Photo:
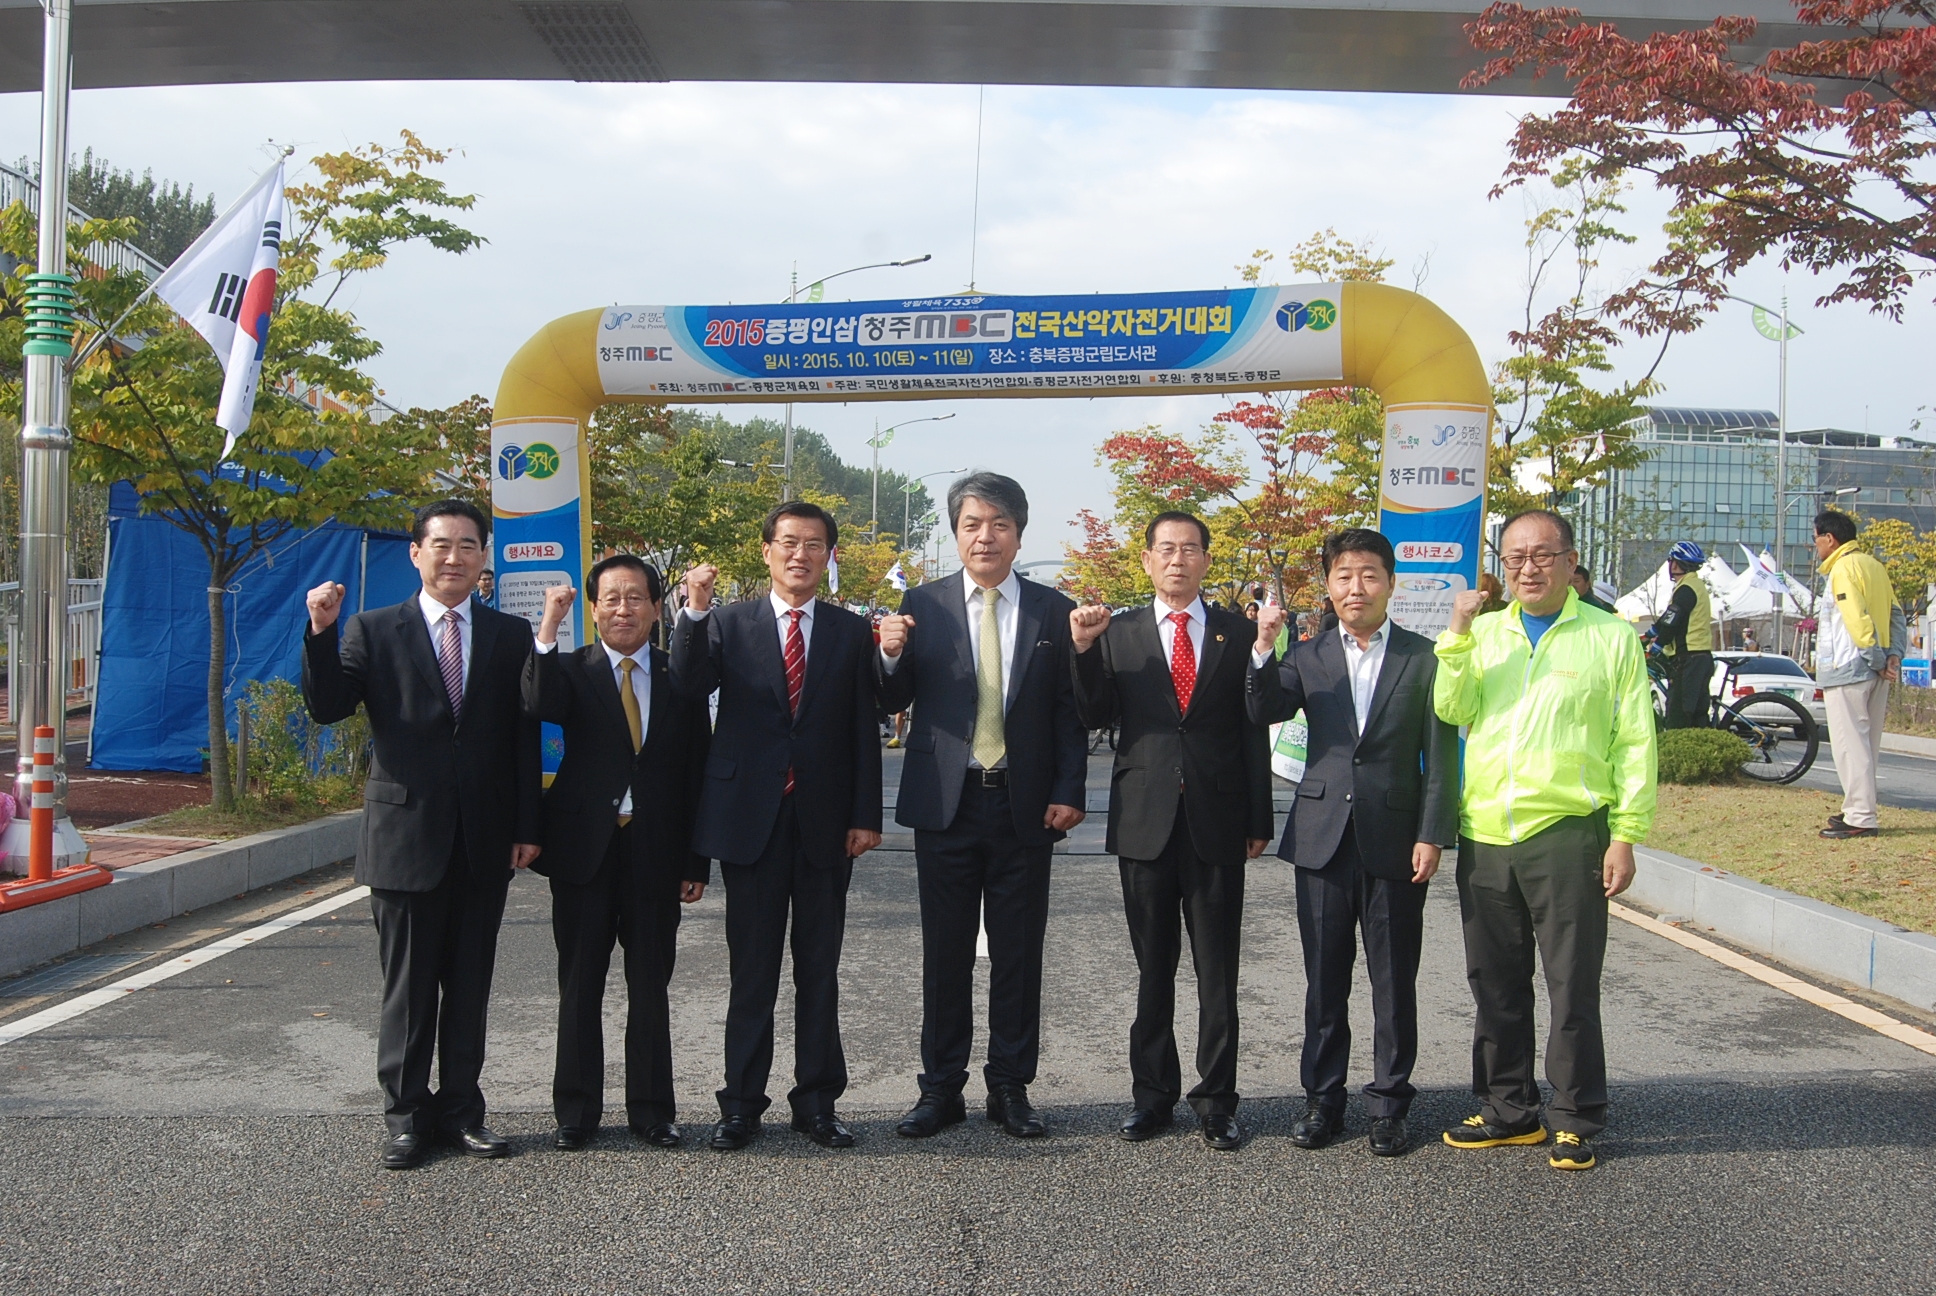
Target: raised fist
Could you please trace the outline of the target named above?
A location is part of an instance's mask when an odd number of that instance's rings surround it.
[[[568,584],[547,587],[541,622],[536,634],[537,642],[548,644],[555,642],[558,628],[563,624],[576,599],[576,590]]]
[[[688,605],[694,612],[706,612],[711,606],[718,569],[712,564],[700,564],[689,570],[684,579]]]
[[[1259,608],[1255,651],[1267,655],[1275,651],[1278,639],[1288,619],[1288,612],[1282,605],[1270,604]]]
[[[1070,626],[1075,652],[1087,652],[1106,630],[1112,620],[1112,613],[1105,604],[1079,606],[1070,612]]]
[[[1454,597],[1449,627],[1454,633],[1465,633],[1470,631],[1473,622],[1486,603],[1486,591],[1479,589],[1468,589],[1457,592]]]
[[[879,626],[881,652],[889,658],[898,658],[905,649],[909,633],[915,626],[914,618],[896,613],[883,617]]]
[[[327,582],[309,591],[306,598],[311,634],[319,634],[336,623],[346,591],[341,583]]]

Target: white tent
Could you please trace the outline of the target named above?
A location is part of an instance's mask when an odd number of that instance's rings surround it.
[[[1665,611],[1675,584],[1665,561],[1648,580],[1616,600],[1616,611],[1628,619],[1655,618]],[[1723,592],[1733,587],[1739,579],[1733,569],[1717,555],[1710,555],[1701,568],[1701,575],[1709,590],[1711,600],[1724,615],[1736,615],[1725,603]]]
[[[1782,610],[1784,616],[1797,619],[1812,615],[1814,600],[1809,589],[1787,573],[1773,570],[1773,560],[1764,554],[1760,561],[1763,571],[1759,581],[1754,570],[1746,569],[1727,587],[1721,590],[1719,599],[1729,618],[1748,618],[1772,615],[1775,610],[1775,592],[1766,587],[1770,579],[1778,580],[1783,589]]]

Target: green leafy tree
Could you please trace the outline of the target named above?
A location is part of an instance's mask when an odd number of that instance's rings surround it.
[[[1908,521],[1898,518],[1872,518],[1863,520],[1857,540],[1883,564],[1889,576],[1897,603],[1913,616],[1921,616],[1929,608],[1928,589],[1936,580],[1936,532],[1918,532]]]
[[[216,218],[216,204],[213,194],[197,199],[192,185],[184,189],[178,182],[157,181],[150,169],[137,178],[132,170],[119,171],[105,158],[97,159],[90,147],[69,172],[69,201],[91,216],[99,219],[132,218],[137,227],[128,241],[164,265],[172,263]]]
[[[226,722],[226,590],[245,566],[289,534],[335,519],[347,524],[396,527],[407,523],[409,503],[433,491],[432,473],[446,464],[441,442],[422,424],[382,425],[371,416],[376,385],[363,368],[382,348],[335,299],[351,281],[380,269],[398,246],[421,242],[458,254],[483,241],[442,214],[471,208],[474,198],[452,193],[428,171],[446,158],[406,130],[395,147],[378,144],[313,158],[317,180],[291,189],[277,294],[253,419],[227,464],[216,466],[224,435],[214,422],[223,373],[208,345],[159,301],[146,302],[121,329],[121,337],[140,337],[140,347],[101,347],[74,375],[73,464],[76,479],[102,484],[129,480],[141,497],[141,508],[194,538],[208,561],[210,649],[207,697],[212,802],[219,811],[233,806],[235,797]],[[140,287],[124,277],[82,278],[79,288],[84,322],[96,330],[126,307]],[[319,413],[286,393],[315,389],[333,397]],[[106,233],[126,238],[133,226],[77,230],[70,247]],[[8,223],[9,253],[28,260],[34,247]]]

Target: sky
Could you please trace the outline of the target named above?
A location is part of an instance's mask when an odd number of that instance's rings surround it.
[[[438,406],[494,389],[505,361],[547,320],[603,304],[767,302],[784,299],[796,267],[802,284],[858,264],[933,254],[925,265],[858,273],[829,284],[829,301],[959,292],[1068,293],[1176,290],[1237,285],[1237,266],[1258,248],[1285,252],[1318,229],[1370,242],[1396,261],[1389,281],[1424,292],[1467,328],[1488,365],[1501,358],[1525,300],[1524,198],[1491,198],[1516,115],[1555,103],[1482,97],[1243,91],[882,85],[481,83],[475,82],[277,85],[77,91],[71,113],[72,149],[233,199],[286,143],[300,160],[412,131],[452,155],[441,176],[478,203],[461,221],[489,241],[466,256],[406,248],[346,301],[386,349],[371,365],[392,404]],[[955,401],[796,406],[796,418],[860,464],[874,424],[954,412],[952,421],[905,429],[883,454],[883,465],[914,475],[973,466],[1011,473],[1031,494],[1023,562],[1060,558],[1078,508],[1107,511],[1109,480],[1095,449],[1111,432],[1150,423],[1192,433],[1228,404],[1225,396]],[[1734,291],[1773,306],[1786,290],[1805,335],[1791,344],[1790,425],[1905,434],[1936,398],[1929,358],[1936,312],[1920,302],[1898,324],[1856,307],[1815,308],[1826,284],[1768,263],[1749,268]],[[1731,306],[1696,335],[1676,341],[1658,372],[1664,405],[1774,408],[1778,349],[1753,331],[1746,306]],[[1611,292],[1635,273],[1665,207],[1654,192],[1630,194],[1640,250],[1608,257],[1595,288]],[[0,155],[10,160],[37,152],[38,95],[0,95]],[[1643,372],[1654,352],[1635,344],[1622,373]],[[780,408],[741,405],[732,418]]]

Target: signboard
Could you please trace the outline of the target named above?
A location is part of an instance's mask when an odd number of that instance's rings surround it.
[[[1403,627],[1431,638],[1448,626],[1453,596],[1475,584],[1482,544],[1483,502],[1491,414],[1484,406],[1387,406],[1382,465],[1380,530],[1393,544],[1396,556],[1396,589],[1388,612]]]
[[[729,306],[614,306],[601,315],[595,347],[604,394],[702,402],[958,395],[1137,395],[1250,390],[1296,383],[1340,381],[1343,377],[1341,284],[1316,284],[1188,292],[1038,297],[977,295],[864,302]]]

